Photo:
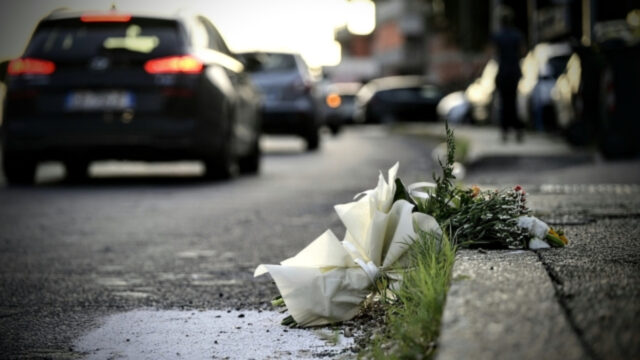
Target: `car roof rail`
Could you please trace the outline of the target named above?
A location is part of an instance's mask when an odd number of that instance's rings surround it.
[[[59,7],[52,10],[44,17],[47,18],[51,16],[59,13],[71,11],[71,8],[70,8],[66,6],[61,6],[63,7]]]
[[[172,12],[172,15],[176,17],[176,18],[189,19],[194,19],[198,17],[198,16],[202,16],[204,15],[200,13],[194,9],[190,7],[179,7]]]

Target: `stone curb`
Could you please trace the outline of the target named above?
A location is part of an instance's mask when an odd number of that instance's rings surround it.
[[[448,294],[442,321],[436,360],[465,359],[585,359],[586,355],[563,310],[557,300],[552,282],[536,253],[529,251],[492,251],[484,253],[473,250],[460,250],[456,256],[451,287]]]

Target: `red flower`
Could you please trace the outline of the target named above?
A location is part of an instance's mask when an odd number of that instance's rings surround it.
[[[517,192],[522,190],[522,187],[519,185],[517,185],[513,188],[515,189],[513,190]]]

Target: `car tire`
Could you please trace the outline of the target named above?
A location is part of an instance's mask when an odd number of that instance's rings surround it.
[[[318,149],[320,144],[320,137],[318,129],[314,127],[313,129],[308,132],[304,138],[306,143],[306,147],[307,151],[314,151]]]
[[[8,183],[11,185],[28,185],[33,184],[37,165],[36,161],[29,157],[11,153],[3,152],[3,170]]]
[[[88,171],[89,165],[89,161],[81,160],[69,160],[64,162],[64,165],[66,173],[66,180],[69,182],[82,182],[87,180],[89,176]]]
[[[215,180],[225,180],[233,178],[238,175],[239,171],[238,161],[232,151],[230,141],[227,141],[219,152],[217,152],[206,157],[203,160],[205,167],[205,173],[204,175],[206,179]]]
[[[252,146],[251,152],[247,155],[241,158],[238,163],[240,172],[246,174],[256,174],[259,172],[261,157],[261,151],[259,143],[259,138],[256,138]]]

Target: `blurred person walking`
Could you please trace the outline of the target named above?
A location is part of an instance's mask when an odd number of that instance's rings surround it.
[[[502,130],[502,139],[506,142],[510,128],[515,130],[518,142],[523,141],[523,126],[518,118],[516,110],[516,94],[518,83],[522,74],[521,71],[519,61],[525,50],[523,36],[520,32],[514,25],[514,14],[512,10],[508,8],[503,8],[500,19],[501,27],[499,31],[493,34],[492,38],[494,46],[494,55],[498,63],[499,67],[495,82],[501,100],[500,113],[500,122]]]

